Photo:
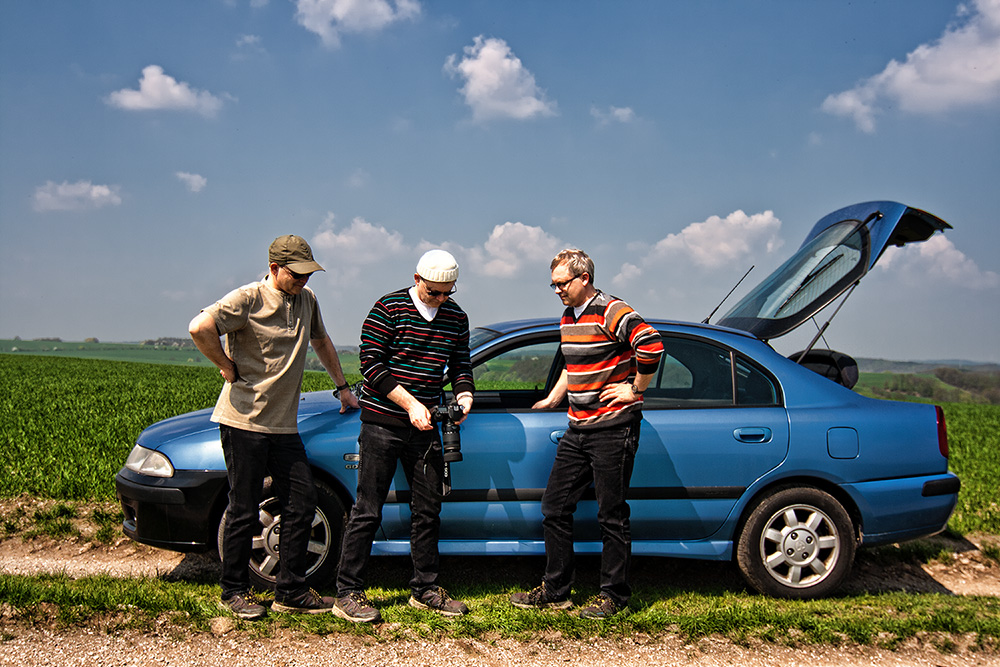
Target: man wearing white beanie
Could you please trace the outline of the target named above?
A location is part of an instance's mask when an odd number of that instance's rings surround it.
[[[334,614],[354,622],[378,622],[382,617],[367,599],[364,589],[364,569],[381,522],[382,508],[399,462],[410,486],[412,580],[409,605],[451,616],[466,614],[466,604],[453,599],[438,585],[440,516],[444,465],[440,435],[429,411],[441,402],[445,367],[458,403],[466,416],[472,407],[474,386],[469,353],[469,324],[467,315],[452,299],[460,267],[449,252],[437,249],[426,252],[417,264],[413,285],[387,294],[376,302],[362,326],[360,357],[363,385],[357,496],[344,534]]]

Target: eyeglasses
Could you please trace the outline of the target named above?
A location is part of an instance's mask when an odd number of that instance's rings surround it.
[[[430,297],[434,298],[442,296],[450,296],[454,294],[458,291],[456,287],[448,291],[442,291],[426,288],[427,293]]]
[[[578,278],[584,274],[578,274],[565,281],[559,282],[554,282],[550,283],[550,287],[554,290],[564,290],[570,283]]]

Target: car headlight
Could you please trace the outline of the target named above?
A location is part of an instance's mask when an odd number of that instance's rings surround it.
[[[126,461],[125,468],[144,475],[158,477],[171,477],[174,473],[174,469],[169,459],[161,453],[136,445],[130,453]]]

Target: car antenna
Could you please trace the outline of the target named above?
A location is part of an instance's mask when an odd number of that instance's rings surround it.
[[[711,312],[701,323],[708,324],[711,318],[723,304],[755,267],[753,264],[743,276]]]

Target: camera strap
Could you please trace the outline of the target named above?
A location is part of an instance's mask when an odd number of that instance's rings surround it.
[[[442,489],[442,495],[447,496],[451,491],[451,479],[450,462],[443,462]],[[432,442],[428,447],[422,458],[423,462],[423,473],[426,474],[429,459],[437,443]]]
[[[451,479],[450,462],[444,462],[443,466],[442,489],[442,495],[447,496],[451,491]]]

